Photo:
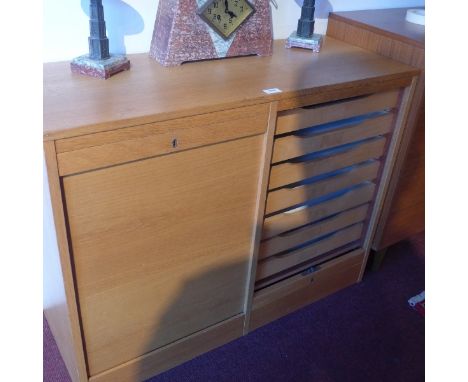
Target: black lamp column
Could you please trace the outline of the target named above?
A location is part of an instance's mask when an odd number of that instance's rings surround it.
[[[89,58],[96,60],[104,60],[110,58],[109,49],[109,41],[106,35],[106,26],[104,18],[104,12],[102,4],[102,0],[90,0],[90,37],[88,38],[89,46]]]
[[[298,22],[297,32],[297,36],[304,38],[312,38],[314,31],[314,20],[315,4],[315,0],[304,0],[301,11],[301,17]]]

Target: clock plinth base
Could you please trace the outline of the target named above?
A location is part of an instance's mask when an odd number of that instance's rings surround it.
[[[130,69],[130,61],[125,56],[119,55],[113,55],[109,58],[104,60],[98,60],[90,59],[88,55],[85,55],[74,58],[70,64],[72,72],[97,78],[103,79],[107,79],[116,74],[122,71]]]
[[[185,62],[225,58],[250,55],[268,56],[272,54],[273,43],[272,22],[269,0],[250,0],[257,10],[233,34],[226,42],[213,31],[198,13],[199,7],[196,0],[160,0],[149,54],[154,59],[164,66],[176,66]]]
[[[222,57],[212,54],[204,54],[204,50],[200,50],[199,56],[193,55],[188,59],[181,59],[177,57],[172,58],[168,57],[161,57],[157,55],[150,55],[150,57],[154,59],[162,65],[167,67],[174,66],[179,66],[185,63],[200,61],[211,60],[215,60],[245,56],[255,56],[253,55],[262,56],[271,56],[272,54],[271,50],[266,50],[262,52],[256,50],[251,52],[247,51],[240,52],[239,54],[235,54],[229,55]]]
[[[312,38],[305,38],[297,36],[297,32],[293,32],[286,41],[285,47],[288,48],[297,47],[311,50],[316,53],[320,52],[323,40],[323,36],[318,34],[313,34]]]

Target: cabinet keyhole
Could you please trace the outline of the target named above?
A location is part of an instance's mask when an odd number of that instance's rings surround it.
[[[177,148],[178,143],[177,139],[173,139],[172,142],[172,146],[173,148]]]

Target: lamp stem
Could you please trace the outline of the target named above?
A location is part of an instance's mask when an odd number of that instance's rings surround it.
[[[297,35],[304,38],[312,38],[314,31],[314,24],[315,0],[304,0],[301,10],[301,18],[298,20]]]
[[[90,0],[90,37],[88,38],[89,46],[89,58],[96,60],[104,60],[110,58],[109,49],[109,41],[106,35],[106,26],[104,18],[104,11],[102,3],[102,0]]]

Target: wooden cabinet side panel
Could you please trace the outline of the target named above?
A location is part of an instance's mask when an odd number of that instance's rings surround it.
[[[375,202],[373,210],[370,216],[369,223],[363,246],[365,250],[365,258],[360,272],[359,281],[363,277],[369,253],[379,227],[378,225],[384,216],[386,201],[386,196],[392,193],[392,184],[394,184],[394,178],[392,175],[400,169],[398,165],[401,158],[398,154],[407,132],[408,124],[408,118],[411,107],[411,101],[414,96],[418,81],[418,77],[414,77],[411,86],[408,86],[403,92],[399,110],[395,124],[394,131],[388,149],[383,170],[381,175],[380,184],[375,198]]]
[[[424,173],[424,114],[424,100],[425,78],[424,70],[425,62],[425,50],[422,44],[410,40],[401,41],[391,34],[386,33],[382,30],[378,30],[361,23],[354,24],[352,20],[331,14],[327,30],[327,35],[357,46],[370,50],[397,61],[417,67],[422,69],[413,97],[409,100],[410,108],[397,156],[384,202],[372,246],[373,250],[381,250],[395,243],[423,230],[425,221]]]
[[[338,19],[332,14],[329,19],[327,30],[327,35],[345,42],[377,53],[383,56],[388,57],[403,63],[420,68],[424,68],[424,49],[408,42],[398,41],[384,34],[368,30],[360,26],[352,25],[349,23]]]
[[[73,382],[80,382],[87,381],[87,373],[76,304],[67,241],[61,196],[55,157],[54,141],[44,143],[45,157],[43,176],[43,267],[43,306],[45,315],[70,376]]]
[[[425,144],[424,139],[424,119],[419,118],[420,114],[424,112],[424,95],[425,81],[424,74],[416,80],[414,94],[403,107],[407,108],[408,114],[397,151],[395,161],[390,178],[388,189],[385,195],[385,200],[372,245],[372,249],[381,250],[387,246],[395,243],[423,230],[424,226],[424,148]],[[388,219],[393,219],[397,221],[405,221],[406,228],[397,226]],[[404,200],[410,200],[410,205]],[[402,186],[406,183],[408,187]]]
[[[379,249],[385,248],[412,235],[423,231],[425,227],[425,138],[424,107],[421,107],[419,117],[414,134],[410,142],[408,152],[401,170],[397,186],[381,238],[377,244]]]

